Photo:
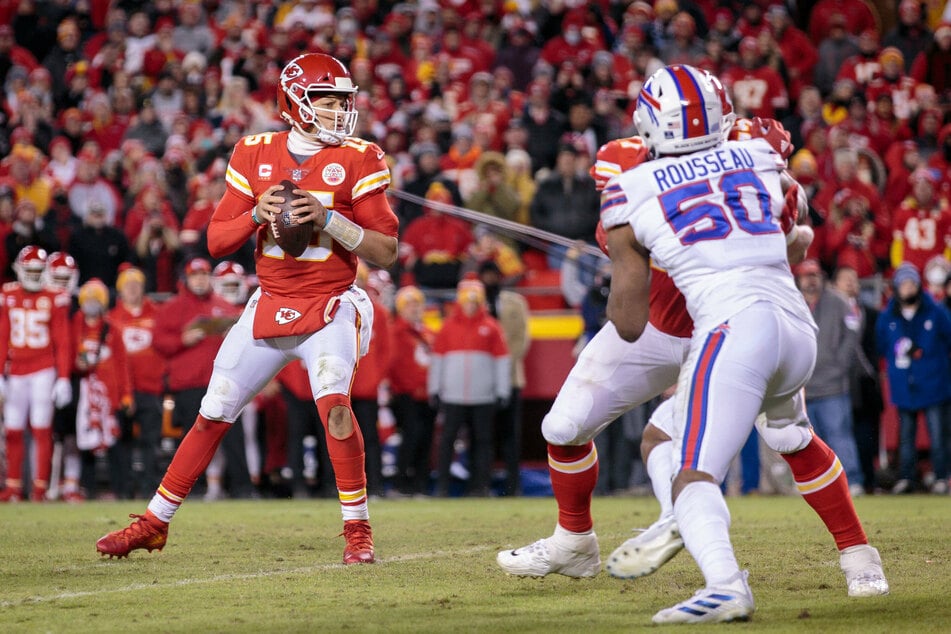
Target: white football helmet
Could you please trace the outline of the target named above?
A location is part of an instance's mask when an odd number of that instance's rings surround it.
[[[78,288],[79,270],[74,258],[66,252],[55,252],[50,254],[47,261],[46,274],[46,284],[51,287],[58,290],[64,291],[70,294],[75,294]]]
[[[639,94],[634,115],[634,122],[640,135],[644,140],[653,156],[678,155],[709,149],[724,141],[735,117],[729,97],[718,79],[708,72],[688,65],[672,65],[657,70],[644,84]],[[729,103],[729,112],[724,111]]]
[[[355,131],[358,114],[355,105],[358,86],[354,85],[349,71],[337,58],[322,53],[308,53],[291,60],[283,69],[279,81],[277,99],[282,118],[307,138],[331,145],[339,145]],[[347,96],[344,109],[340,110],[318,108],[312,103],[325,94],[342,94]],[[324,126],[318,116],[333,117],[334,123],[333,129]]]
[[[24,289],[31,292],[37,292],[43,289],[45,282],[45,273],[48,256],[46,251],[39,247],[31,245],[23,248],[18,254],[14,263],[13,268],[19,282]]]
[[[211,281],[213,291],[233,305],[243,305],[247,298],[249,289],[244,268],[239,263],[224,261],[217,265],[213,271]]]

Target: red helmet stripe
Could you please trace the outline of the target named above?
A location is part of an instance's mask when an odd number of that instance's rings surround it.
[[[683,112],[684,138],[695,138],[705,136],[710,133],[705,104],[705,99],[695,78],[687,69],[680,65],[675,65],[668,68],[680,94],[682,102],[686,102]]]

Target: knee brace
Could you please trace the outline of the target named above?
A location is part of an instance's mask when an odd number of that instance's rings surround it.
[[[813,433],[808,421],[796,420],[784,420],[768,421],[765,416],[761,415],[756,420],[755,427],[762,437],[766,445],[771,449],[781,454],[795,453],[803,449],[811,442]]]
[[[217,420],[233,423],[244,404],[242,397],[242,391],[234,381],[226,377],[213,375],[212,380],[205,395],[203,396],[199,410],[202,416],[210,420]]]

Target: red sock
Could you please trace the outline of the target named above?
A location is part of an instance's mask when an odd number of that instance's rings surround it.
[[[184,437],[171,462],[159,486],[158,493],[174,504],[180,504],[191,490],[198,478],[206,469],[225,434],[231,427],[231,423],[209,420],[199,415],[194,425]]]
[[[52,428],[32,429],[36,453],[36,472],[34,475],[34,485],[45,490],[49,487],[49,483],[52,466],[53,440]]]
[[[554,494],[558,507],[558,523],[566,530],[579,533],[590,531],[594,525],[590,510],[592,497],[598,475],[598,466],[597,453],[592,440],[581,446],[562,446],[548,445],[549,469]]]
[[[7,471],[6,486],[10,488],[22,489],[22,468],[24,456],[24,432],[21,430],[6,430],[5,434],[7,461]]]
[[[345,506],[355,506],[367,502],[364,440],[358,422],[350,411],[354,432],[344,439],[336,439],[330,434],[327,424],[330,411],[336,406],[343,406],[349,408],[349,399],[344,395],[333,395],[317,400],[317,406],[321,420],[324,424],[328,453],[332,465],[341,502]]]
[[[868,542],[850,495],[846,475],[838,458],[831,448],[818,437],[814,435],[809,445],[800,451],[782,456],[790,466],[797,488],[804,499],[815,511],[831,533],[839,550]]]

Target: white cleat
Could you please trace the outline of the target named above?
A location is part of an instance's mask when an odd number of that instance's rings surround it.
[[[747,581],[748,572],[744,570],[727,583],[719,587],[705,588],[695,593],[693,597],[674,606],[660,611],[653,616],[652,621],[656,624],[685,624],[742,621],[748,621],[755,609],[753,598]]]
[[[671,516],[658,520],[638,536],[626,541],[611,554],[605,567],[611,576],[622,579],[632,579],[652,574],[678,553],[684,546],[675,518]]]
[[[601,565],[598,542],[595,533],[577,534],[568,531],[557,525],[554,534],[550,537],[541,539],[525,547],[498,552],[497,562],[503,571],[511,575],[541,577],[551,574],[559,574],[571,577],[595,577],[600,571]]]
[[[884,574],[879,553],[874,547],[866,544],[849,547],[840,552],[840,565],[845,575],[848,587],[848,595],[852,597],[868,597],[885,595],[889,594],[889,586]]]

